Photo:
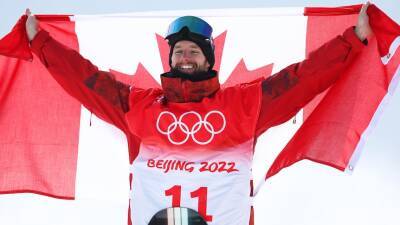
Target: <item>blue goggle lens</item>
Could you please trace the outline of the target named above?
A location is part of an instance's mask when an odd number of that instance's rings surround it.
[[[212,28],[208,23],[201,19],[197,17],[193,16],[185,16],[183,17],[177,18],[176,20],[172,22],[168,28],[167,35],[166,33],[166,38],[167,38],[171,35],[175,34],[181,31],[183,27],[187,27],[188,28],[190,32],[200,35],[207,39],[212,39]]]

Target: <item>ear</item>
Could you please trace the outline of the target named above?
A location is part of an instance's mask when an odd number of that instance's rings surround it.
[[[211,70],[213,68],[210,68],[210,64],[206,59],[206,66],[208,70]]]

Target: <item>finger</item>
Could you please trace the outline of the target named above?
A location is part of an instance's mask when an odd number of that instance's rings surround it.
[[[370,2],[368,1],[364,4],[363,5],[361,9],[361,12],[366,13],[367,10],[370,5]]]
[[[368,9],[368,7],[369,7],[371,3],[369,1],[364,5],[366,5],[365,10],[366,13]]]
[[[27,8],[25,12],[26,15],[29,16],[31,15],[31,12],[29,8]]]
[[[360,9],[360,14],[364,14],[366,11],[366,4],[363,4],[361,10]]]

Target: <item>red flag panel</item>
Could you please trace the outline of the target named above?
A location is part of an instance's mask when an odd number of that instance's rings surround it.
[[[0,72],[1,76],[0,91],[0,134],[1,138],[0,145],[0,193],[8,193],[31,192],[59,198],[73,199],[75,192],[75,180],[79,134],[80,104],[65,93],[48,73],[46,69],[35,56],[32,62],[0,56]],[[39,16],[40,26],[45,28],[57,39],[71,48],[78,49],[77,39],[74,30],[74,23],[69,21],[68,16],[43,17]],[[24,24],[20,20],[10,35],[23,37],[25,33]],[[4,39],[0,42],[2,49],[6,49],[15,43]],[[21,48],[26,50],[27,39],[19,39]],[[22,50],[13,57],[26,58],[26,51]]]

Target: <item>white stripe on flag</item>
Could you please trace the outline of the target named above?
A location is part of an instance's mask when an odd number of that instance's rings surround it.
[[[213,16],[207,18],[209,12],[201,16],[215,28],[214,36],[218,36],[221,32],[227,31],[227,35],[222,60],[220,78],[222,83],[243,57],[249,69],[255,69],[274,62],[273,72],[277,72],[284,67],[305,58],[305,36],[307,22],[306,17],[302,16],[303,8],[296,8],[297,14],[294,9],[290,9],[291,15],[287,16],[277,16],[274,10],[267,10],[263,15],[260,10],[256,10],[257,16],[250,16],[250,11],[244,14],[249,16],[233,17],[223,15],[219,17]],[[155,37],[155,31],[162,35],[172,18],[162,16],[154,18],[131,17],[127,16],[94,17],[98,20],[85,17],[76,16],[76,31],[80,45],[80,52],[101,68],[112,68],[128,74],[135,73],[137,63],[142,63],[157,80],[162,70],[157,43]],[[255,184],[262,183],[268,166],[297,130],[302,123],[302,111],[296,117],[296,124],[291,120],[281,126],[271,129],[258,140],[253,169]],[[111,131],[105,131],[108,125],[102,125],[96,128],[88,126],[89,122],[87,111],[81,111],[86,118],[82,123],[80,141],[93,149],[87,150],[80,148],[79,165],[86,165],[78,170],[79,183],[89,180],[92,173],[83,171],[88,165],[96,163],[96,166],[89,167],[88,170],[93,167],[98,168],[103,165],[99,162],[94,162],[92,157],[95,152],[96,143],[86,144],[87,142],[82,134],[91,134],[93,139]],[[85,193],[90,196],[103,196],[103,188],[95,188],[101,183],[92,181],[97,185],[86,184]],[[126,175],[126,171],[116,170],[118,168],[122,169],[119,161],[110,161],[106,169],[113,169],[113,173],[102,170],[103,174],[122,174]],[[105,159],[113,157],[115,150],[108,151],[104,149],[103,153]],[[79,196],[83,194],[80,186],[77,186],[77,192]],[[93,124],[105,123],[93,118]],[[113,142],[121,142],[120,137]],[[86,153],[82,151],[89,151],[92,153]],[[84,178],[82,174],[86,174]]]

